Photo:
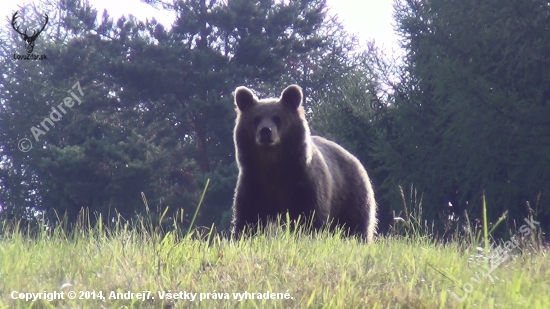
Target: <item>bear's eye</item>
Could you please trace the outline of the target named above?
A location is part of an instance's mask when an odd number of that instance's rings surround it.
[[[281,123],[281,118],[278,116],[273,116],[272,119],[276,126],[279,127]]]

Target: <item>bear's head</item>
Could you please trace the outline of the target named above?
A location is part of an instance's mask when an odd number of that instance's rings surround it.
[[[279,98],[259,99],[246,87],[236,87],[234,101],[237,116],[234,134],[234,140],[239,160],[243,161],[247,156],[260,156],[265,155],[281,159],[275,154],[295,155],[308,154],[308,139],[310,134],[302,104],[303,96],[301,88],[297,85],[291,85],[283,90]]]

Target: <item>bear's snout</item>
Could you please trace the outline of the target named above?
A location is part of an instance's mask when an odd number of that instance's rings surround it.
[[[260,122],[257,128],[256,135],[256,144],[263,146],[270,146],[274,145],[278,142],[277,129],[274,123],[266,119],[266,120]]]
[[[271,144],[273,141],[272,136],[272,132],[270,128],[268,127],[264,127],[259,130],[259,140],[260,144],[267,145]]]

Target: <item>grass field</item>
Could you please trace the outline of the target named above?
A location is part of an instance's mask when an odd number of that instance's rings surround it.
[[[109,231],[82,223],[74,232],[67,233],[61,228],[41,233],[33,239],[26,236],[26,232],[11,229],[5,223],[0,242],[0,306],[6,308],[331,308],[550,308],[550,264],[546,251],[531,240],[536,231],[513,247],[500,264],[497,252],[482,252],[463,241],[442,245],[417,233],[408,237],[394,236],[379,238],[369,245],[325,233],[316,236],[274,227],[267,232],[252,238],[235,242],[216,236],[201,240],[176,231],[161,236],[141,228],[128,229],[128,225],[117,224]],[[63,300],[20,300],[27,292],[30,297],[52,297],[54,292],[63,293]],[[78,299],[68,299],[72,290]],[[187,299],[173,299],[179,296]]]

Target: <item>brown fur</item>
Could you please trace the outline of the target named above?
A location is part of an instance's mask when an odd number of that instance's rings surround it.
[[[308,221],[314,210],[313,227],[320,228],[329,220],[334,220],[332,227],[343,226],[353,235],[359,235],[365,238],[368,242],[372,241],[376,226],[376,205],[370,180],[364,168],[356,158],[340,146],[321,137],[311,136],[302,105],[302,92],[300,86],[292,85],[284,89],[279,99],[267,99],[259,100],[247,87],[237,87],[235,94],[235,101],[237,118],[234,133],[234,140],[239,170],[239,175],[235,191],[233,210],[233,236],[238,237],[246,225],[254,225],[260,221],[264,227],[268,220],[288,212],[291,220],[296,220],[300,215]]]

